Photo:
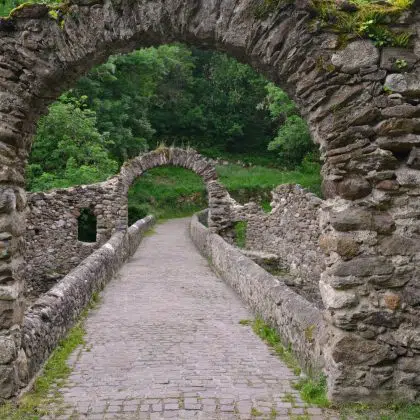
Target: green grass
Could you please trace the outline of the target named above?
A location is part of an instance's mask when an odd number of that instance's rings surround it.
[[[306,170],[283,171],[279,169],[258,166],[246,168],[237,165],[231,164],[224,166],[217,166],[217,172],[221,183],[230,191],[245,189],[271,189],[278,185],[290,183],[299,184],[318,194],[320,193],[320,185],[321,181],[320,168],[317,164],[312,168]]]
[[[397,22],[398,17],[405,11],[413,7],[414,0],[390,0],[381,2],[368,0],[350,0],[349,3],[353,3],[356,7],[356,11],[350,12],[340,10],[335,0],[313,0],[313,5],[323,26],[328,30],[332,30],[338,33],[348,35],[348,40],[355,37],[371,39],[378,47],[390,46],[401,47],[407,47],[410,41],[411,33],[405,32],[394,31],[389,27]],[[342,44],[346,43],[344,38]]]
[[[296,375],[300,375],[301,371],[301,368],[291,349],[283,345],[277,330],[271,327],[267,324],[261,318],[257,317],[252,324],[252,328],[255,333],[272,348],[275,352]]]
[[[84,322],[90,309],[94,308],[99,303],[99,295],[94,293],[88,306],[85,308],[76,324],[71,328],[66,337],[57,346],[46,363],[40,376],[37,378],[31,391],[27,393],[22,397],[17,405],[10,403],[0,406],[0,419],[17,420],[29,419],[34,420],[39,419],[43,416],[50,414],[48,406],[53,403],[62,404],[62,397],[58,390],[65,382],[71,372],[71,368],[67,363],[69,356],[80,346],[84,346],[85,342],[84,337],[86,332],[84,326]]]
[[[309,377],[301,380],[294,385],[295,389],[299,390],[301,395],[302,400],[310,404],[316,405],[322,408],[329,408],[331,405],[327,397],[327,385],[326,378],[323,376],[316,378],[311,378]]]
[[[245,248],[246,244],[246,242],[247,222],[245,221],[234,222],[235,242],[236,246],[239,248]]]
[[[129,224],[149,214],[153,214],[159,219],[165,219],[188,216],[207,207],[207,202],[205,186],[201,178],[193,172],[183,168],[171,167],[159,167],[146,172],[131,188],[128,195],[129,205]],[[255,166],[257,167],[246,168],[233,164],[219,166],[216,168],[221,182],[235,198],[246,202],[257,197],[257,201],[265,202],[264,207],[269,212],[269,205],[266,197],[275,186],[286,183],[298,183],[320,195],[320,185],[321,179],[318,165],[299,171],[282,171],[278,169]]]
[[[398,403],[393,403],[380,407],[367,404],[357,403],[347,404],[339,407],[340,417],[343,420],[351,419],[362,420],[420,420],[420,405],[416,404]]]
[[[57,0],[43,0],[39,1],[35,0],[3,0],[1,1],[0,2],[0,16],[4,17],[9,15],[12,10],[24,4],[45,4],[53,6],[56,6],[64,2]]]
[[[290,347],[286,347],[282,344],[281,339],[276,329],[269,326],[265,321],[258,317],[251,324],[254,332],[269,346],[274,350],[278,357],[282,359],[287,366],[298,376],[301,372],[301,368],[297,360]],[[318,378],[309,378],[302,379],[293,386],[300,391],[302,399],[309,404],[316,405],[322,408],[331,407],[327,397],[327,385],[325,377],[322,376]],[[286,394],[284,401],[290,402],[293,404],[295,401],[293,394]],[[239,322],[242,325],[251,325],[245,319]]]

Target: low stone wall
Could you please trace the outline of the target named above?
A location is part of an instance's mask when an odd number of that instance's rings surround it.
[[[202,254],[210,259],[214,268],[233,289],[237,291],[243,300],[249,305],[251,309],[279,331],[284,343],[291,346],[301,364],[306,371],[317,372],[321,371],[324,365],[322,348],[326,339],[326,327],[321,311],[314,305],[293,291],[279,278],[273,276],[244,255],[236,248],[229,244],[220,236],[212,233],[203,225],[199,222],[199,218],[196,214],[192,219],[190,227],[190,234],[193,241]]]
[[[111,239],[87,258],[50,290],[39,298],[25,314],[22,331],[22,350],[19,356],[20,368],[20,381],[25,385],[37,372],[59,342],[67,333],[90,300],[93,293],[99,291],[110,280],[126,259],[134,253],[140,243],[144,233],[154,222],[154,218],[150,215],[130,226],[127,232],[119,232],[114,234]]]

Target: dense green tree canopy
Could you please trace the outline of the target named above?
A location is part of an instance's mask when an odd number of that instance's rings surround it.
[[[192,49],[179,44],[139,50],[129,54],[113,56],[104,64],[95,68],[49,108],[49,114],[40,120],[28,168],[29,189],[41,189],[100,181],[113,174],[124,161],[163,142],[168,145],[189,145],[212,157],[247,157],[252,161],[262,157],[273,166],[294,167],[300,164],[303,158],[313,147],[306,125],[299,116],[295,105],[284,92],[253,71],[250,67],[219,53]]]

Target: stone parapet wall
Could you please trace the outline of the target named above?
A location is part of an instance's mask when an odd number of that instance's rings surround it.
[[[320,310],[291,289],[279,278],[273,276],[244,255],[236,248],[229,244],[219,235],[211,233],[211,231],[199,222],[196,214],[192,219],[190,227],[190,234],[193,241],[202,254],[211,260],[212,266],[221,276],[241,297],[253,311],[278,330],[285,344],[290,345],[303,367],[308,371],[319,373],[324,367],[323,352],[323,346],[326,341],[327,328]]]
[[[319,288],[320,273],[325,269],[325,256],[319,245],[319,240],[321,233],[319,218],[319,211],[323,202],[319,197],[297,185],[285,184],[275,188],[272,192],[271,212],[266,214],[260,206],[253,203],[232,206],[231,215],[233,221],[247,221],[246,238],[246,249],[276,254],[279,258],[279,268],[289,272],[288,282],[297,288],[299,292],[312,301],[321,303]]]
[[[70,329],[90,300],[94,292],[99,292],[111,278],[129,256],[133,254],[139,245],[145,231],[153,225],[154,219],[151,215],[130,226],[127,232],[119,232],[114,234],[110,240],[84,260],[72,271],[50,290],[39,298],[25,314],[22,329],[22,347],[18,359],[20,367],[19,372],[21,385],[25,385],[37,372],[53,350]]]

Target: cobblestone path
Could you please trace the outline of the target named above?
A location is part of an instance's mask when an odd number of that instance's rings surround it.
[[[232,290],[212,272],[206,260],[197,251],[188,236],[186,219],[177,219],[156,226],[156,233],[146,237],[133,257],[103,291],[101,302],[90,314],[86,322],[87,335],[85,347],[74,353],[70,361],[73,370],[67,383],[61,390],[66,408],[60,415],[52,412],[52,418],[125,419],[255,419],[325,419],[329,417],[319,409],[305,407],[290,382],[297,378],[248,327],[240,325],[239,320],[252,318],[252,314],[247,310]]]

